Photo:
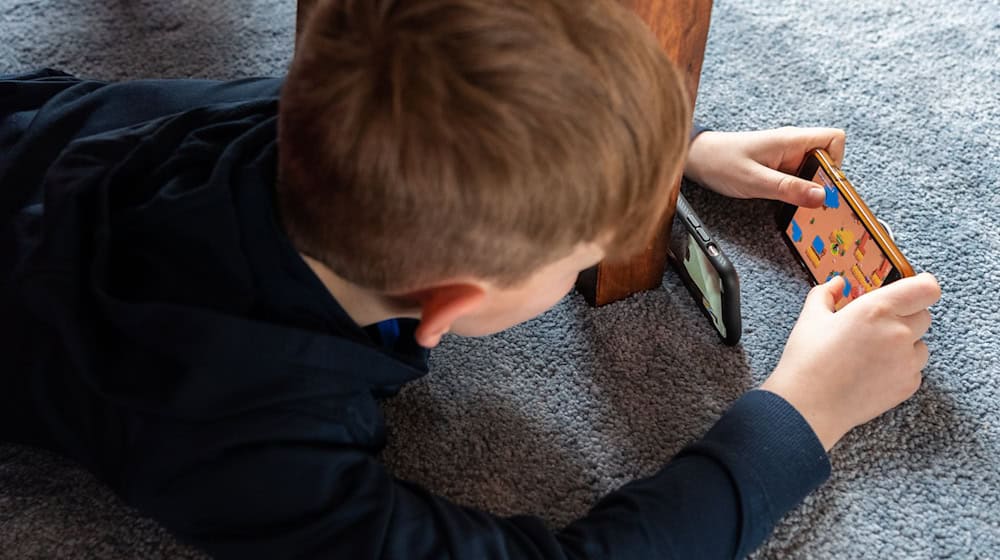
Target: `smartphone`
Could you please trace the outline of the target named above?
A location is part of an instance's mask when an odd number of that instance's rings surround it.
[[[679,194],[671,232],[669,260],[700,308],[726,344],[734,345],[739,342],[742,330],[741,323],[739,282],[737,273],[703,223],[698,217],[683,196]]]
[[[845,287],[834,308],[839,310],[861,295],[904,277],[914,276],[914,270],[896,245],[890,232],[881,224],[825,150],[817,149],[807,154],[798,172],[798,176],[810,180],[823,187],[826,194],[825,202],[821,207],[813,209],[784,204],[779,211],[777,219],[783,238],[814,284],[823,283],[838,275],[845,277]]]

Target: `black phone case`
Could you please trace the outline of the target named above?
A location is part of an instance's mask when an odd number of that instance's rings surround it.
[[[694,211],[680,193],[679,193],[674,220],[682,224],[685,231],[690,233],[720,277],[723,287],[723,297],[721,315],[727,333],[725,337],[716,329],[709,312],[702,303],[702,294],[688,273],[684,265],[671,249],[669,254],[671,265],[675,270],[701,310],[723,342],[729,345],[736,345],[739,341],[742,333],[739,280],[735,269]],[[718,254],[712,255],[708,249],[709,245],[713,246]]]

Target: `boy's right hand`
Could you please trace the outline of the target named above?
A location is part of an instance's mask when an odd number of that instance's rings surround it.
[[[896,406],[914,394],[921,384],[922,371],[928,360],[928,348],[921,339],[932,323],[928,307],[940,299],[941,290],[934,276],[923,272],[915,277],[902,279],[858,298],[839,311],[834,312],[835,297],[843,290],[843,279],[839,277],[816,287],[810,292],[776,369],[761,387],[782,397],[798,410],[810,425],[827,451],[851,429],[872,419]]]

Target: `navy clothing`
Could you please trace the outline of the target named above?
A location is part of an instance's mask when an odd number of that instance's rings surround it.
[[[724,558],[744,556],[764,540],[777,520],[829,475],[825,450],[800,415],[779,396],[754,390],[739,399],[708,433],[651,477],[628,484],[601,500],[588,515],[553,533],[531,516],[499,517],[453,504],[387,472],[374,456],[385,444],[385,426],[377,401],[426,373],[426,353],[413,340],[414,321],[404,320],[363,329],[354,324],[298,255],[282,232],[273,201],[277,154],[276,117],[281,80],[93,82],[49,71],[0,81],[0,439],[52,448],[86,465],[131,504],[159,520],[178,536],[221,558],[327,557],[332,558]]]

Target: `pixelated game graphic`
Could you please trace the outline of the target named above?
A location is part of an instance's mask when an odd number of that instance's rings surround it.
[[[815,236],[811,245],[811,248],[821,257],[825,255],[825,244],[822,238],[819,235]]]
[[[834,209],[839,208],[840,204],[839,199],[839,193],[835,186],[824,186],[825,194],[825,200],[824,205],[829,208]]]
[[[826,194],[824,205],[817,209],[798,208],[785,232],[809,267],[817,281],[822,278],[828,281],[835,276],[842,276],[845,281],[842,297],[835,306],[838,310],[857,297],[882,285],[892,269],[892,265],[847,203],[841,206],[839,192],[820,167],[812,181],[823,186]]]
[[[822,238],[819,235],[815,236],[811,245],[807,248],[806,253],[814,268],[820,267],[822,258],[825,256],[826,252],[825,244]]]
[[[794,219],[791,222],[791,237],[794,242],[800,242],[802,238],[802,230]]]

